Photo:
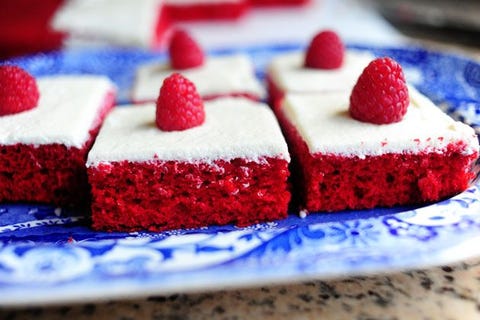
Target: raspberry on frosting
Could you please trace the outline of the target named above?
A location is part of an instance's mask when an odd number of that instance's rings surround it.
[[[352,117],[360,121],[378,124],[387,124],[401,121],[407,110],[409,103],[409,95],[403,71],[401,67],[397,62],[390,58],[386,57],[373,60],[364,70],[360,76],[351,93],[350,100],[349,112]]]
[[[201,125],[205,119],[205,114],[203,101],[198,93],[194,84],[179,73],[175,73],[165,79],[161,88],[156,104],[156,123],[158,128],[164,131],[175,131],[184,130]]]
[[[306,52],[304,65],[308,68],[321,69],[335,69],[340,68],[343,62],[345,50],[344,44],[338,34],[331,30],[324,30],[313,37]]]
[[[31,76],[28,72],[17,66],[5,65],[0,67],[0,116],[18,113],[31,109],[37,106],[39,97],[39,92],[35,78]]]
[[[168,50],[169,50],[170,61],[171,65],[174,69],[186,69],[201,66],[204,61],[204,53],[201,47],[186,31],[179,29],[174,32],[171,39]]]

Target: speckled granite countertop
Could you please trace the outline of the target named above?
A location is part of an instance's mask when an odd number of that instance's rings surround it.
[[[327,281],[314,281],[298,284],[192,294],[182,294],[141,299],[104,302],[93,304],[66,305],[42,308],[38,307],[15,309],[5,309],[0,312],[0,319],[16,320],[21,319],[116,319],[120,320],[135,319],[351,319],[366,320],[383,319],[387,320],[402,319],[457,319],[466,320],[480,319],[480,258],[452,265],[423,270],[410,271],[378,276],[356,277]]]

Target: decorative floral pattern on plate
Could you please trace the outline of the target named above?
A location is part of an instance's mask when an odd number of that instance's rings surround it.
[[[480,185],[476,182],[465,192],[445,201],[419,208],[398,208],[340,212],[333,214],[311,214],[303,219],[293,212],[287,219],[243,228],[228,226],[164,232],[109,233],[95,232],[89,228],[89,220],[85,213],[42,205],[16,204],[0,204],[0,305],[78,301],[198,290],[294,281],[305,279],[387,272],[395,269],[414,268],[445,263],[480,254]],[[402,64],[410,82],[440,105],[446,112],[480,130],[480,65],[465,58],[416,49],[354,47],[358,50],[368,50],[379,56],[392,56]],[[101,73],[110,76],[120,88],[119,103],[127,103],[135,67],[140,63],[166,58],[160,54],[131,50],[112,49],[95,51],[68,51],[22,58],[8,62],[19,64],[37,76],[60,73]],[[298,50],[299,45],[253,47],[241,50],[251,55],[256,63],[259,77],[263,77],[265,65],[274,54],[290,50]],[[228,54],[234,50],[221,50],[211,54]]]

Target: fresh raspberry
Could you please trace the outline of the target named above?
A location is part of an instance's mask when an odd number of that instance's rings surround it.
[[[202,65],[204,61],[204,54],[202,48],[198,44],[186,31],[182,30],[176,30],[173,35],[169,45],[169,53],[171,65],[174,69],[186,69],[196,67]]]
[[[304,65],[308,68],[325,69],[336,69],[342,66],[344,56],[345,48],[343,43],[338,34],[330,30],[325,30],[315,35],[311,41],[306,53]]]
[[[0,67],[0,116],[17,113],[31,109],[37,106],[39,95],[38,87],[34,78],[28,73],[28,72],[17,66],[5,65]]]
[[[156,123],[158,128],[164,131],[171,131],[184,130],[201,125],[205,119],[205,114],[203,101],[198,93],[194,84],[189,80],[178,73],[174,73],[165,79],[161,88],[159,96],[156,103]]]
[[[387,124],[401,121],[407,110],[409,103],[409,95],[404,75],[401,66],[395,61],[387,57],[382,58],[378,58],[369,63],[360,76],[351,93],[349,111],[351,116],[356,119],[365,122],[369,122],[377,124]]]

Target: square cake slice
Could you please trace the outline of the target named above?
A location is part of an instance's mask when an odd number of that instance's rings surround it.
[[[464,191],[469,185],[473,177],[472,166],[478,156],[479,144],[473,129],[463,123],[457,122],[444,113],[427,98],[413,88],[409,88],[410,96],[410,105],[402,121],[394,123],[381,125],[354,120],[349,114],[349,94],[345,92],[335,92],[319,94],[287,94],[281,106],[279,114],[281,121],[297,171],[297,188],[302,208],[310,212],[319,211],[332,211],[414,204],[423,204],[439,200]]]
[[[0,201],[16,202],[20,201],[52,203],[58,205],[80,205],[85,203],[89,196],[89,190],[85,164],[88,152],[95,138],[103,119],[113,106],[115,101],[116,88],[108,78],[101,76],[77,75],[38,77],[37,84],[40,98],[36,107],[30,110],[14,114],[0,116]]]
[[[250,98],[254,100],[262,100],[266,95],[263,86],[255,76],[255,72],[254,67],[249,57],[243,54],[233,54],[235,55],[215,56],[209,56],[205,58],[205,62],[201,65],[196,67],[180,70],[176,70],[172,68],[169,62],[155,62],[146,64],[139,67],[136,73],[136,77],[132,91],[132,100],[137,103],[148,102],[156,101],[159,92],[158,90],[165,78],[177,71],[194,82],[199,93],[204,100],[227,96],[242,96]]]
[[[309,68],[304,66],[305,57],[305,53],[298,51],[281,54],[273,58],[267,69],[267,81],[269,100],[273,107],[277,109],[281,100],[286,93],[317,93],[337,91],[346,91],[350,92],[363,70],[374,58],[372,54],[367,52],[351,50],[346,50],[343,63],[340,68],[332,69]]]
[[[236,19],[243,15],[247,10],[249,6],[249,0],[165,0],[165,9],[170,19],[181,21],[204,20],[219,20],[217,19],[227,20]]]
[[[205,122],[200,126],[181,131],[162,131],[155,126],[155,104],[145,104],[140,106],[116,108],[107,118],[89,155],[87,165],[93,198],[92,207],[93,227],[98,230],[119,231],[148,230],[155,231],[182,228],[191,228],[214,225],[234,224],[244,226],[259,222],[285,218],[290,197],[287,181],[289,174],[288,167],[290,159],[287,146],[273,113],[266,105],[243,98],[228,97],[205,102]]]
[[[78,45],[78,43],[89,43],[113,45],[134,46],[146,48],[156,48],[162,44],[164,34],[168,29],[170,24],[164,13],[163,0],[97,0],[93,1],[77,0],[67,0],[56,12],[51,23],[53,29],[68,34],[66,45]]]

